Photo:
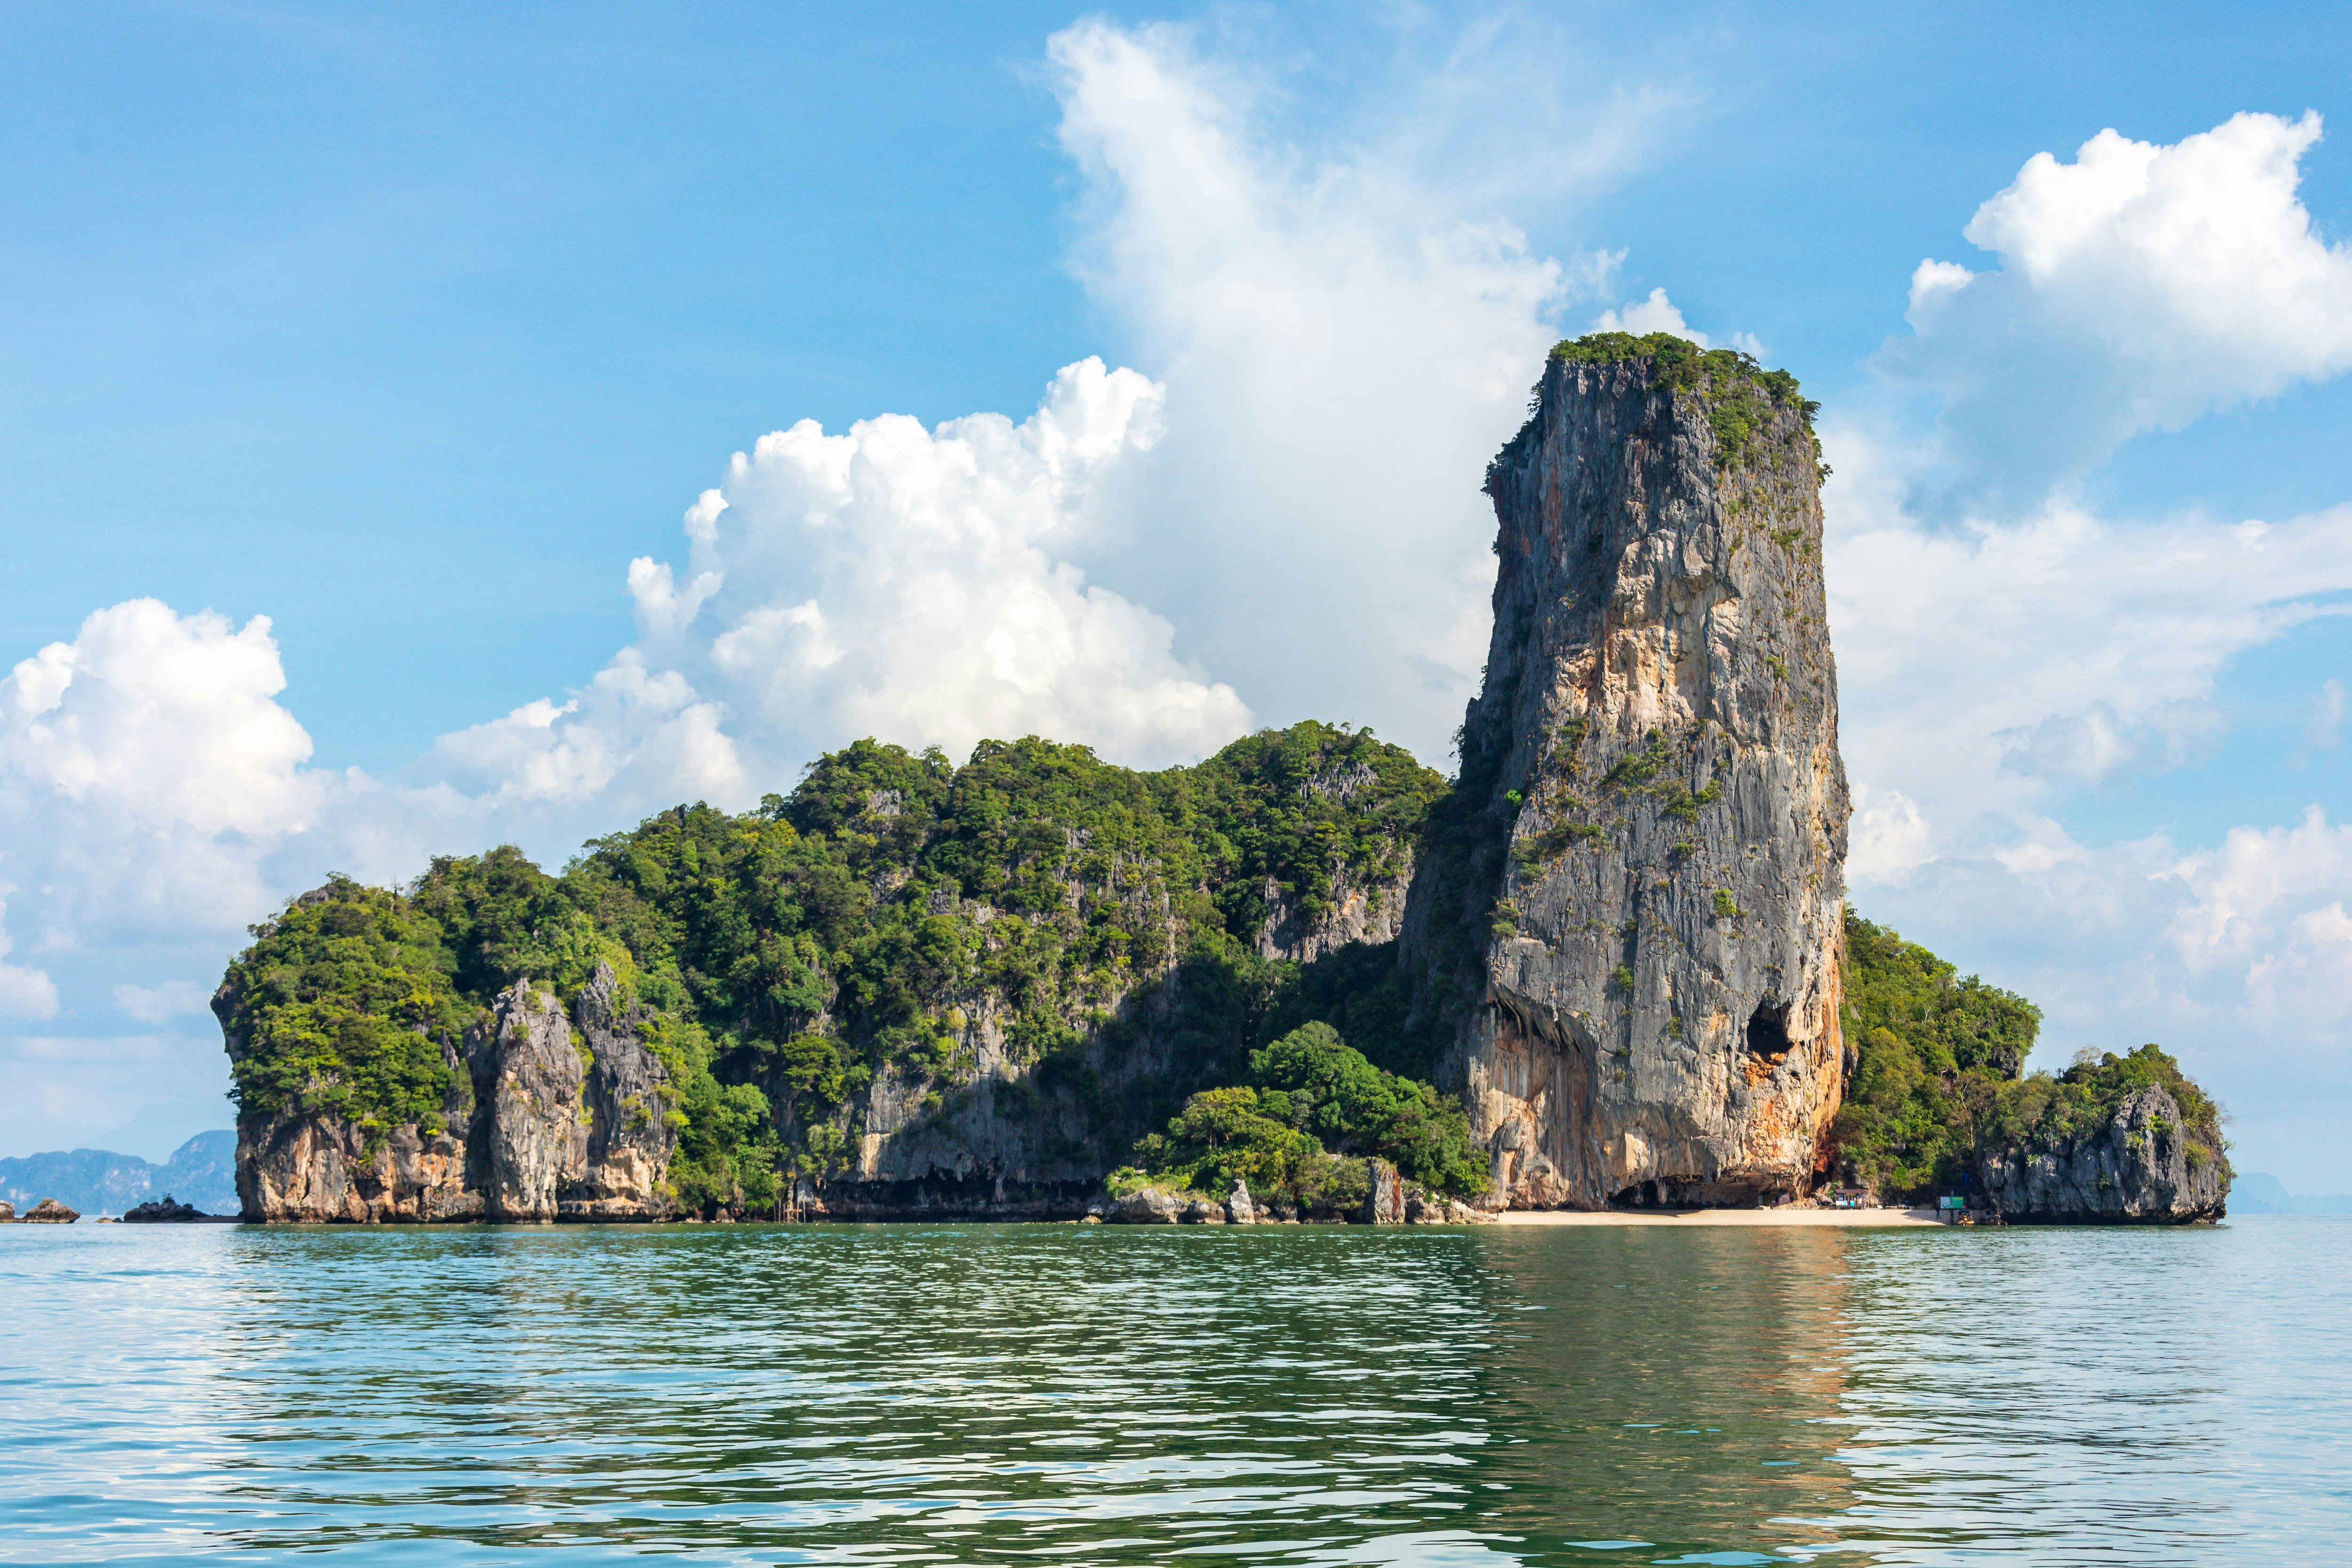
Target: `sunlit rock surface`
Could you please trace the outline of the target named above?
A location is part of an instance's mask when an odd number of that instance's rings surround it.
[[[1745,1203],[1811,1185],[1843,1086],[1838,965],[1849,797],[1837,747],[1836,682],[1824,612],[1818,449],[1793,384],[1723,354],[1673,371],[1646,355],[1612,361],[1551,360],[1531,420],[1489,470],[1500,557],[1488,667],[1462,733],[1462,786],[1444,841],[1425,851],[1404,937],[1458,1023],[1454,1063],[1477,1133],[1493,1149],[1494,1204],[1518,1207]]]

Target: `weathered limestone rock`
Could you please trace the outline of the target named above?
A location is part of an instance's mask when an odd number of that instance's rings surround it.
[[[469,1058],[488,1123],[482,1150],[488,1162],[480,1184],[490,1218],[504,1221],[551,1220],[556,1215],[556,1186],[567,1170],[584,1169],[587,1128],[583,1103],[585,1068],[568,1015],[555,998],[523,979],[499,995],[490,1029],[469,1039]]]
[[[244,1218],[276,1222],[426,1223],[467,1220],[643,1220],[668,1216],[667,1172],[677,1135],[666,1118],[667,1071],[638,1036],[638,1014],[621,1006],[613,973],[602,966],[569,1009],[526,979],[499,994],[487,1027],[469,1031],[462,1059],[452,1051],[443,1131],[428,1131],[411,1122],[377,1133],[329,1112],[288,1108],[238,1118],[237,1183]]]
[[[1237,1225],[1255,1224],[1257,1218],[1256,1209],[1244,1181],[1237,1178],[1232,1192],[1225,1200],[1224,1207],[1228,1222]]]
[[[1412,860],[1406,853],[1395,876],[1357,887],[1343,874],[1336,879],[1333,908],[1319,920],[1308,921],[1298,909],[1297,901],[1269,879],[1263,893],[1269,914],[1256,945],[1261,956],[1308,964],[1349,943],[1381,944],[1395,939],[1401,927],[1412,882]]]
[[[1438,1197],[1417,1191],[1408,1193],[1404,1205],[1404,1223],[1432,1225],[1460,1225],[1493,1223],[1496,1217],[1491,1212],[1454,1199]]]
[[[1985,1196],[1994,1214],[2011,1223],[2179,1223],[2220,1219],[2226,1215],[2227,1170],[2222,1161],[2209,1158],[2192,1166],[2188,1157],[2182,1113],[2170,1092],[2154,1083],[2126,1097],[2108,1123],[2053,1146],[1998,1151],[1984,1163]]]
[[[1599,1207],[1613,1201],[1738,1205],[1808,1186],[1843,1084],[1838,969],[1848,797],[1836,742],[1836,684],[1824,617],[1817,449],[1794,387],[1723,355],[1678,366],[1647,351],[1609,361],[1556,357],[1546,365],[1536,413],[1489,470],[1500,558],[1486,683],[1466,715],[1454,821],[1417,877],[1404,942],[1459,1023],[1455,1060],[1476,1133],[1492,1149],[1495,1207]]]
[[[1180,1217],[1181,1222],[1187,1224],[1223,1224],[1228,1221],[1223,1204],[1205,1198],[1195,1198],[1186,1203]]]
[[[15,1223],[16,1219],[13,1202],[0,1199],[0,1224]]]
[[[1137,1224],[1177,1224],[1183,1207],[1174,1196],[1160,1188],[1147,1186],[1137,1189],[1117,1201],[1108,1217],[1112,1223]]]
[[[372,1147],[366,1129],[336,1116],[288,1110],[274,1115],[240,1115],[236,1183],[245,1218],[310,1222],[425,1222],[481,1218],[485,1208],[480,1195],[466,1186],[466,1142],[448,1132],[425,1133],[412,1123],[394,1127]]]
[[[591,1057],[582,1091],[587,1124],[574,1139],[556,1193],[557,1218],[585,1220],[645,1220],[665,1217],[672,1207],[664,1186],[677,1135],[667,1119],[668,1074],[660,1061],[642,1040],[642,1014],[619,1003],[617,981],[609,967],[601,966],[575,999],[572,1011]]]
[[[27,1223],[72,1224],[80,1218],[79,1212],[68,1207],[55,1198],[44,1198],[22,1218],[22,1221]]]
[[[1396,1167],[1386,1160],[1375,1157],[1366,1160],[1369,1194],[1361,1212],[1353,1217],[1358,1223],[1379,1224],[1400,1224],[1405,1221],[1405,1202],[1402,1184]]]

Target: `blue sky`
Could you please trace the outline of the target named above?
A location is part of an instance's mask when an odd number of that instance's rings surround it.
[[[1438,761],[1483,646],[1478,463],[1507,434],[1548,336],[1643,308],[1760,348],[1822,400],[1833,462],[1830,568],[1858,821],[1855,902],[2050,1009],[2050,1052],[2165,1040],[2237,1110],[2240,1162],[2305,1190],[2352,1186],[2352,1160],[2328,1134],[2352,1107],[2342,692],[2352,550],[2348,312],[2327,249],[2352,230],[2352,164],[2337,140],[2294,140],[2299,116],[2345,125],[2348,23],[2337,9],[1819,7],[1229,8],[404,7],[86,5],[0,15],[0,519],[16,570],[0,609],[0,669],[44,654],[1,735],[1,1052],[30,1092],[0,1122],[5,1152],[103,1141],[153,1151],[225,1118],[217,1041],[196,1001],[247,923],[331,866],[386,878],[508,836],[546,857],[675,798],[777,788],[812,750],[866,732],[962,743],[967,715],[1058,733],[1143,765],[1187,758],[1247,723],[1365,719]],[[2007,253],[1961,233],[2042,153],[2064,170],[2109,127],[2180,175],[2158,216],[2249,238],[2190,268],[2132,248],[2132,213],[2047,278],[2021,260],[2086,194],[2011,203]],[[1906,319],[1925,257],[1977,273],[1946,317]],[[2279,117],[2232,153],[2209,139],[2243,112]],[[679,519],[714,487],[727,498],[693,542]],[[846,500],[824,487],[837,463],[877,477]],[[913,561],[949,599],[891,597]],[[986,412],[1010,423],[947,438],[938,424]],[[826,434],[754,445],[808,419]]]

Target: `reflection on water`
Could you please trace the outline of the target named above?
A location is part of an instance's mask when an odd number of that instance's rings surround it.
[[[1711,1551],[1796,1552],[1840,1540],[1837,1529],[1799,1522],[1841,1513],[1855,1502],[1849,1474],[1836,1460],[1848,1335],[1847,1261],[1853,1233],[1815,1230],[1507,1230],[1482,1239],[1486,1259],[1522,1306],[1543,1310],[1538,1327],[1505,1333],[1487,1396],[1496,1424],[1519,1440],[1497,1451],[1494,1479],[1510,1486],[1497,1518],[1531,1546],[1557,1547],[1561,1541],[1643,1541],[1657,1548],[1636,1562]]]
[[[2352,1222],[2283,1218],[2189,1232],[978,1228],[305,1231],[15,1228],[0,1232],[1,1558],[152,1559],[325,1548],[410,1561],[504,1561],[596,1550],[677,1552],[745,1563],[1157,1562],[1184,1555],[1265,1563],[1759,1563],[1830,1553],[1854,1562],[2336,1562],[2352,1555],[2346,1279]]]

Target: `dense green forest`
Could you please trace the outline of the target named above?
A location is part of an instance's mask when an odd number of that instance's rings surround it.
[[[1256,1196],[1286,1199],[1302,1209],[1349,1210],[1361,1201],[1362,1160],[1340,1157],[1375,1155],[1390,1160],[1403,1179],[1447,1196],[1474,1196],[1488,1187],[1485,1156],[1473,1145],[1463,1107],[1428,1084],[1382,1070],[1344,1041],[1329,1025],[1317,1020],[1304,1025],[1250,1055],[1245,1082],[1194,1093],[1163,1133],[1147,1134],[1133,1146],[1134,1165],[1113,1176],[1114,1191],[1127,1178],[1223,1197],[1240,1180]]]
[[[934,1085],[933,1106],[972,1073],[971,1026],[988,1009],[1030,1092],[1075,1098],[1108,1146],[1091,1152],[1107,1163],[1177,1112],[1192,1090],[1246,1080],[1254,1051],[1314,1019],[1344,1030],[1395,1086],[1427,1077],[1434,1032],[1411,1033],[1391,947],[1353,947],[1308,967],[1261,956],[1261,938],[1278,915],[1316,923],[1352,889],[1374,897],[1403,870],[1446,780],[1369,732],[1308,723],[1243,738],[1199,766],[1144,774],[1103,763],[1086,748],[1032,739],[983,743],[960,769],[941,755],[863,741],[814,763],[795,789],[741,815],[686,806],[593,843],[558,876],[509,848],[436,862],[411,887],[389,893],[339,878],[261,926],[230,968],[223,997],[240,1111],[329,1110],[381,1134],[402,1122],[439,1128],[471,1092],[451,1051],[503,988],[527,976],[568,998],[605,963],[650,1018],[649,1042],[669,1070],[682,1146],[671,1177],[684,1202],[767,1202],[782,1175],[836,1171],[855,1137],[853,1095],[885,1069]],[[1141,1024],[1131,1002],[1158,989],[1150,1026],[1173,1039],[1169,1073],[1107,1092],[1094,1064]],[[1361,1142],[1351,1123],[1334,1146]]]
[[[1959,1191],[1985,1153],[1995,1148],[2042,1148],[2101,1124],[2135,1092],[2154,1082],[2167,1088],[2183,1111],[2186,1152],[2193,1166],[2225,1157],[2218,1108],[2158,1045],[2146,1044],[2126,1055],[2084,1051],[2061,1074],[2022,1072],[2041,1026],[2041,1010],[2022,998],[1958,972],[1935,954],[1847,911],[1843,1030],[1857,1062],[1832,1133],[1839,1166],[1861,1183],[1890,1196],[1909,1197]]]

